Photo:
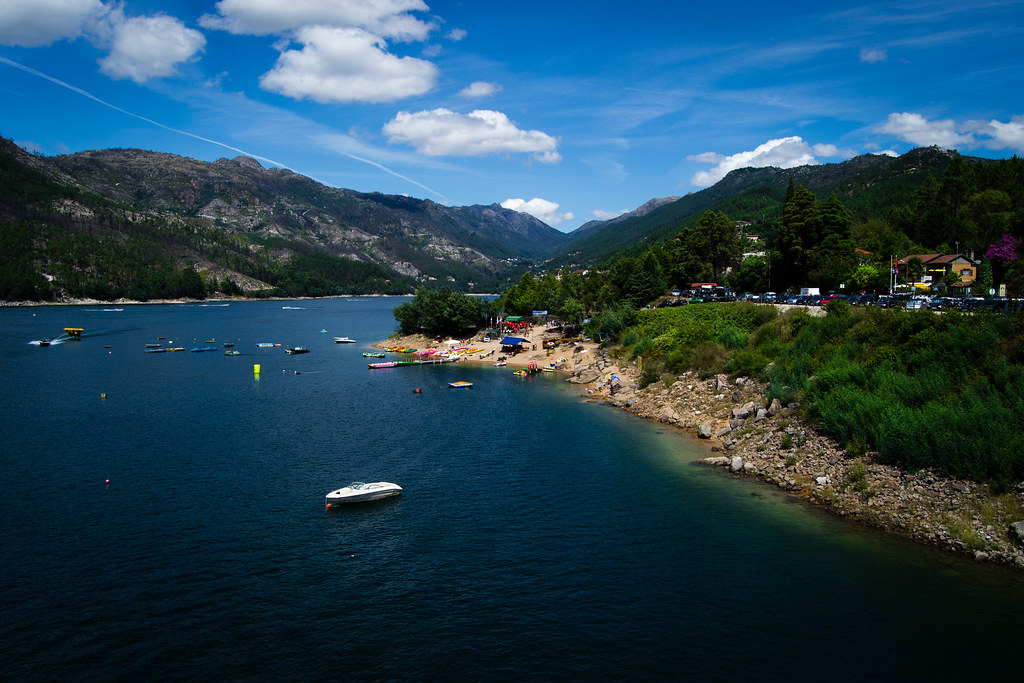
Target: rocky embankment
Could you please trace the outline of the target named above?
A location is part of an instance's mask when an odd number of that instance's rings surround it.
[[[974,482],[947,478],[930,471],[910,473],[875,462],[871,453],[852,455],[801,418],[798,404],[783,406],[777,400],[766,402],[766,386],[750,379],[721,376],[702,380],[692,371],[668,381],[658,381],[640,390],[635,366],[610,357],[606,350],[573,359],[568,381],[585,386],[589,396],[600,398],[644,418],[676,427],[708,442],[710,456],[699,461],[704,464],[726,468],[736,476],[751,476],[778,486],[846,518],[971,556],[980,561],[1000,562],[1024,569],[1024,487],[1002,495],[993,495],[987,487]]]

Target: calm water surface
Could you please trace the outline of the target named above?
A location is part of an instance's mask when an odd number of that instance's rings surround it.
[[[622,680],[965,679],[1009,678],[1024,631],[1024,584],[1017,575],[848,526],[770,488],[692,464],[705,453],[697,443],[616,410],[582,400],[576,388],[548,375],[522,380],[506,369],[462,365],[370,371],[360,353],[393,330],[392,299],[337,299],[313,302],[15,308],[0,310],[0,465],[0,674],[6,680],[329,680]],[[406,488],[401,498],[326,512],[323,495],[353,480],[391,480]],[[142,352],[159,337],[185,348],[232,341],[242,354]],[[84,339],[41,348],[31,341],[56,336],[65,325],[86,328]],[[456,378],[476,383],[470,391],[447,388]],[[307,345],[312,353],[289,357],[288,345]],[[335,336],[348,335],[362,343],[336,346]],[[257,341],[284,345],[263,351]]]

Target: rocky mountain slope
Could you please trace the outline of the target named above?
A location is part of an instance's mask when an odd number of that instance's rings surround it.
[[[72,229],[88,233],[122,231],[124,222],[165,227],[169,231],[209,232],[238,245],[247,258],[273,267],[288,262],[297,254],[309,254],[374,264],[395,277],[404,276],[412,283],[438,280],[452,282],[461,289],[472,289],[471,282],[491,291],[505,279],[521,272],[523,262],[543,257],[567,242],[569,237],[532,217],[496,206],[448,207],[425,200],[327,187],[307,177],[283,169],[265,168],[254,159],[243,157],[206,162],[169,154],[133,149],[100,150],[54,157],[34,157],[7,140],[0,142],[0,174],[4,181],[0,195],[0,219],[7,221],[51,221],[61,216]],[[176,260],[217,265],[226,278],[249,285],[259,278],[257,273],[235,272],[213,251],[192,243],[189,249],[177,250]],[[169,238],[152,232],[156,240],[168,246]]]

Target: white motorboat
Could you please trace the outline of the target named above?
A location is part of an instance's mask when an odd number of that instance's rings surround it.
[[[372,501],[400,495],[402,487],[394,483],[388,482],[354,482],[348,486],[332,491],[326,495],[326,503],[328,507],[336,504]]]
[[[356,343],[355,340],[348,337],[334,337],[334,343]]]

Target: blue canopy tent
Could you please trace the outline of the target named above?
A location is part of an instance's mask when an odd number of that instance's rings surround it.
[[[523,338],[509,336],[502,339],[500,343],[503,351],[517,351],[522,350],[522,344],[524,340]]]

